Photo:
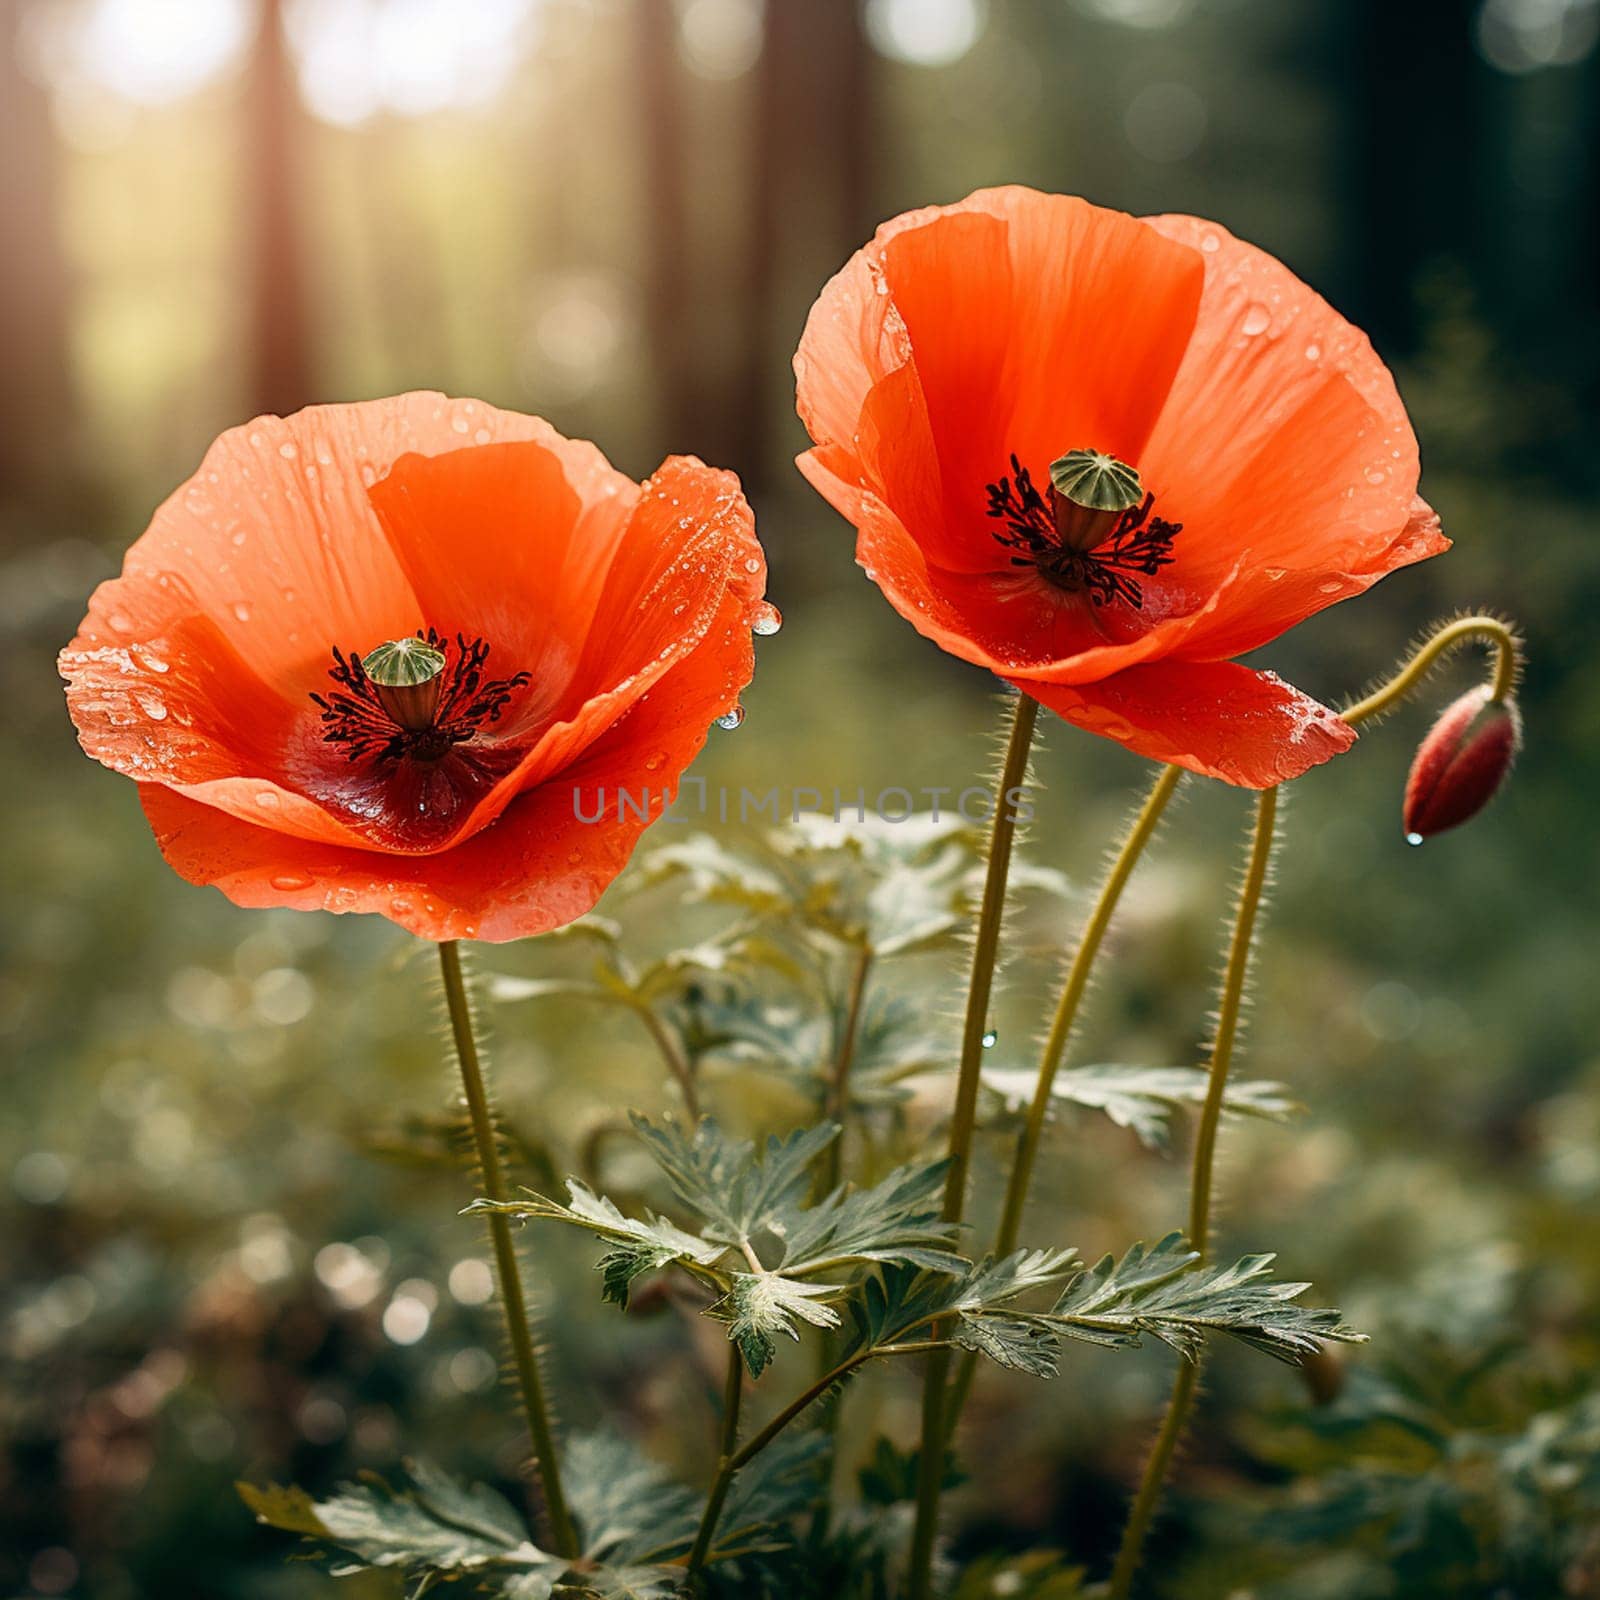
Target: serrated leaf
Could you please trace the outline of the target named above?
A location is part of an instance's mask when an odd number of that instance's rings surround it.
[[[608,1198],[596,1195],[582,1181],[568,1179],[569,1204],[565,1205],[535,1194],[513,1201],[476,1200],[464,1209],[470,1213],[497,1212],[520,1220],[541,1219],[557,1220],[580,1227],[617,1245],[596,1263],[603,1276],[603,1299],[626,1308],[632,1283],[640,1276],[674,1264],[707,1273],[724,1254],[726,1246],[699,1238],[660,1217],[629,1218]]]
[[[960,1315],[956,1318],[950,1330],[951,1342],[962,1348],[984,1356],[1004,1368],[1025,1372],[1037,1377],[1054,1378],[1058,1371],[1059,1339],[1049,1330],[1031,1319],[1001,1316]]]
[[[1336,1310],[1300,1306],[1293,1303],[1311,1285],[1269,1281],[1273,1255],[1249,1255],[1233,1263],[1184,1270],[1195,1256],[1181,1235],[1171,1234],[1149,1249],[1137,1244],[1118,1262],[1109,1256],[1071,1280],[1044,1320],[1065,1335],[1098,1343],[1138,1343],[1144,1333],[1159,1338],[1190,1360],[1196,1358],[1206,1333],[1222,1332],[1281,1360],[1294,1362],[1320,1348],[1322,1341],[1361,1342],[1364,1337],[1344,1325]]]
[[[1057,1072],[1051,1090],[1052,1106],[1067,1104],[1103,1112],[1114,1124],[1132,1130],[1146,1147],[1161,1148],[1168,1142],[1170,1116],[1177,1108],[1204,1103],[1210,1075],[1200,1068],[1100,1064]],[[1266,1081],[1230,1082],[1225,1091],[1225,1112],[1282,1121],[1301,1109],[1282,1084]],[[990,1068],[983,1072],[983,1081],[1012,1107],[1028,1105],[1035,1091],[1037,1074],[1030,1068]]]
[[[270,1484],[258,1486],[241,1481],[234,1484],[240,1498],[262,1524],[313,1538],[327,1538],[328,1534],[308,1493],[297,1486]]]
[[[315,1502],[298,1489],[240,1487],[241,1495],[260,1520],[333,1546],[355,1559],[359,1566],[401,1570],[417,1577],[419,1594],[439,1578],[494,1573],[518,1584],[515,1592],[527,1600],[544,1600],[568,1563],[535,1547],[519,1514],[495,1491],[483,1485],[465,1485],[424,1461],[409,1465],[409,1481],[395,1488],[374,1475],[340,1487],[326,1500]]]
[[[729,1337],[738,1344],[752,1378],[759,1378],[773,1358],[775,1337],[782,1334],[799,1341],[798,1321],[829,1329],[840,1324],[839,1314],[822,1301],[840,1291],[838,1285],[804,1283],[773,1273],[738,1273],[733,1276],[728,1296],[712,1310],[729,1322]]]
[[[943,1325],[949,1338],[985,1355],[1001,1350],[1007,1364],[1025,1364],[1028,1370],[1037,1370],[1055,1336],[1048,1331],[1034,1352],[1025,1354],[1014,1335],[999,1334],[994,1342],[959,1325],[967,1320],[1005,1313],[1022,1294],[1054,1284],[1080,1264],[1073,1250],[1020,1250],[1000,1259],[988,1258],[956,1275],[893,1268],[866,1282],[862,1295],[850,1305],[855,1324],[855,1352],[892,1346],[913,1339],[935,1322]]]
[[[563,1461],[563,1476],[570,1512],[581,1534],[585,1556],[592,1560],[633,1567],[687,1552],[692,1543],[704,1498],[674,1479],[664,1466],[647,1456],[633,1441],[612,1432],[579,1435],[568,1444]]]
[[[765,1218],[766,1226],[784,1245],[778,1267],[792,1275],[825,1272],[853,1262],[897,1262],[938,1271],[964,1271],[968,1263],[950,1249],[959,1231],[942,1217],[942,1198],[949,1161],[903,1165],[869,1188],[854,1191],[836,1190],[814,1206],[783,1208]]]
[[[687,1136],[674,1124],[656,1125],[635,1114],[631,1120],[681,1202],[705,1221],[704,1236],[731,1245],[744,1243],[765,1226],[768,1217],[799,1201],[810,1186],[809,1165],[838,1135],[838,1125],[826,1123],[790,1134],[786,1139],[769,1138],[759,1159],[751,1142],[725,1138],[713,1119],[705,1119]]]

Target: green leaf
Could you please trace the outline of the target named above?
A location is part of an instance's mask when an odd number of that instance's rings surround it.
[[[704,1119],[688,1137],[674,1124],[656,1125],[636,1114],[631,1119],[681,1202],[705,1221],[704,1235],[729,1245],[744,1243],[765,1226],[768,1218],[797,1204],[810,1187],[809,1165],[839,1134],[837,1125],[828,1122],[781,1139],[770,1137],[759,1159],[751,1142],[727,1140],[712,1119]]]
[[[399,1569],[415,1576],[423,1587],[436,1578],[494,1573],[508,1576],[524,1600],[544,1600],[568,1563],[533,1546],[522,1518],[501,1495],[483,1485],[467,1486],[423,1461],[409,1466],[410,1483],[394,1488],[375,1475],[340,1487],[327,1501],[313,1502],[302,1490],[240,1485],[241,1497],[262,1522],[332,1545],[355,1559],[358,1567]]]
[[[236,1491],[260,1523],[311,1538],[328,1538],[328,1532],[317,1513],[315,1505],[308,1494],[298,1486],[270,1484],[259,1486],[240,1481],[235,1484]]]
[[[838,1189],[810,1208],[780,1208],[765,1219],[767,1228],[781,1239],[784,1248],[778,1265],[791,1276],[827,1271],[848,1263],[895,1262],[942,1271],[962,1272],[969,1264],[950,1249],[958,1230],[942,1218],[942,1198],[949,1161],[900,1166],[870,1188],[850,1192]]]
[[[470,1213],[501,1213],[521,1220],[548,1219],[573,1224],[617,1244],[596,1263],[603,1276],[603,1299],[626,1308],[631,1285],[639,1276],[677,1264],[704,1277],[724,1254],[726,1246],[695,1237],[663,1218],[648,1216],[642,1219],[628,1218],[609,1198],[598,1196],[578,1180],[568,1179],[570,1204],[564,1205],[537,1195],[511,1201],[474,1200],[464,1211]],[[721,1288],[720,1277],[712,1280]]]
[[[1131,1129],[1146,1147],[1161,1148],[1168,1140],[1170,1115],[1178,1108],[1204,1103],[1210,1076],[1204,1069],[1184,1067],[1151,1067],[1107,1064],[1088,1066],[1057,1072],[1051,1088],[1052,1105],[1068,1104],[1103,1112],[1118,1126]],[[1233,1114],[1283,1121],[1301,1109],[1281,1084],[1265,1081],[1230,1082],[1225,1091],[1224,1110]],[[1034,1093],[1038,1074],[1032,1068],[992,1068],[984,1071],[983,1081],[1012,1107],[1027,1106]]]
[[[814,1510],[831,1454],[831,1440],[817,1432],[784,1434],[738,1473],[727,1497],[712,1546],[711,1561],[724,1561],[757,1552],[786,1548],[792,1541],[783,1530],[785,1524]]]
[[[752,1142],[727,1139],[709,1118],[688,1135],[674,1125],[657,1126],[635,1116],[634,1123],[681,1202],[703,1226],[698,1235],[661,1216],[633,1218],[577,1180],[569,1180],[569,1202],[564,1205],[536,1194],[512,1201],[475,1200],[467,1210],[558,1221],[583,1228],[610,1244],[599,1262],[605,1299],[625,1307],[637,1277],[676,1264],[719,1292],[711,1313],[727,1323],[752,1375],[759,1376],[770,1363],[779,1334],[798,1339],[802,1324],[828,1329],[841,1320],[829,1302],[848,1292],[850,1275],[886,1262],[963,1276],[968,1263],[951,1248],[958,1230],[940,1215],[946,1163],[906,1165],[864,1191],[837,1189],[811,1205],[812,1165],[838,1132],[832,1123],[767,1142],[759,1156]]]
[[[664,1466],[650,1458],[632,1441],[615,1433],[599,1432],[575,1436],[564,1453],[563,1480],[571,1513],[581,1533],[585,1558],[632,1568],[686,1552],[692,1544],[705,1497],[675,1480]]]
[[[936,1321],[952,1341],[1009,1366],[1050,1376],[1056,1342],[1052,1329],[1030,1327],[1026,1335],[1009,1311],[1017,1299],[1033,1290],[1054,1284],[1080,1264],[1075,1253],[1069,1250],[1020,1250],[1002,1259],[989,1258],[954,1275],[893,1268],[868,1281],[851,1309],[856,1324],[852,1352],[874,1351],[920,1337]],[[978,1326],[980,1319],[1001,1317],[994,1327]]]
[[[1196,1256],[1182,1236],[1174,1232],[1149,1249],[1135,1244],[1119,1262],[1109,1255],[1071,1281],[1043,1321],[1066,1336],[1103,1344],[1136,1344],[1145,1333],[1158,1338],[1189,1359],[1195,1359],[1207,1333],[1223,1333],[1291,1364],[1319,1349],[1323,1341],[1363,1342],[1364,1337],[1344,1325],[1338,1311],[1292,1304],[1311,1285],[1268,1281],[1274,1255],[1249,1255],[1230,1265],[1222,1264],[1185,1271]]]
[[[735,1273],[728,1295],[712,1311],[729,1322],[729,1337],[738,1344],[752,1378],[759,1378],[773,1358],[775,1336],[782,1334],[799,1341],[799,1320],[824,1329],[839,1326],[840,1315],[821,1300],[838,1293],[841,1286],[805,1283],[773,1273]]]

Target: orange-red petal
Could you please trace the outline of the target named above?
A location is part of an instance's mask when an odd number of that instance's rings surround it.
[[[449,850],[426,856],[386,854],[293,841],[158,785],[141,785],[140,796],[164,857],[188,882],[213,885],[241,906],[380,913],[425,939],[468,938],[502,941],[549,931],[587,912],[625,864],[644,827],[664,811],[714,719],[732,707],[752,670],[752,651],[746,601],[729,590],[700,645],[586,750],[573,765],[518,796],[496,821]],[[605,813],[600,821],[580,820],[594,815],[603,790]],[[618,806],[618,789],[625,790],[639,804]]]
[[[1078,727],[1113,740],[1150,759],[1173,764],[1244,787],[1264,788],[1287,782],[1351,746],[1356,731],[1331,711],[1274,675],[1229,662],[1162,661],[1128,669],[1102,681],[1076,687],[1012,678],[1015,686]]]

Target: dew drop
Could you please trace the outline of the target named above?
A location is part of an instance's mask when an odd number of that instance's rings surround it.
[[[254,797],[257,805],[266,810],[278,810],[280,803],[280,799],[277,793],[269,790],[261,790],[256,793]]]
[[[311,887],[314,881],[310,875],[296,872],[286,872],[275,875],[270,881],[274,888],[284,892],[294,892]]]
[[[1271,316],[1267,306],[1257,303],[1248,308],[1241,324],[1242,332],[1248,336],[1258,335],[1266,331],[1270,324]]]
[[[745,711],[741,705],[735,704],[730,710],[716,719],[716,726],[727,731],[732,731],[740,727],[745,717]]]
[[[1315,362],[1319,360],[1322,353],[1320,345],[1314,342],[1307,345],[1305,352],[1306,358],[1310,361]]]
[[[1215,234],[1206,234],[1201,241],[1201,249],[1208,253],[1215,253],[1220,247],[1220,237]]]
[[[1424,842],[1424,836],[1419,833],[1409,831],[1406,835],[1406,841],[1408,845],[1415,847],[1422,845]]]
[[[465,416],[457,416],[452,419],[451,426],[453,431],[459,434],[466,434],[469,430],[470,424]]]
[[[751,574],[755,574],[760,572],[762,564],[758,558],[752,557],[746,559],[744,565],[747,572]]]
[[[474,442],[479,445],[485,445],[491,442],[492,436],[490,430],[486,427],[479,427],[474,434]]]
[[[109,625],[118,632],[129,633],[133,631],[134,625],[131,619],[125,612],[115,611],[108,616]]]
[[[997,1030],[990,1028],[983,1033],[981,1042],[984,1049],[993,1049],[998,1041],[998,1034]]]
[[[757,612],[752,622],[752,632],[761,637],[770,637],[778,634],[782,626],[782,616],[776,607],[765,603]]]
[[[1367,482],[1374,485],[1380,485],[1386,481],[1387,474],[1383,469],[1373,468],[1366,473]]]
[[[251,613],[247,604],[241,601],[233,605],[233,614],[239,622],[244,623],[250,620]]]
[[[297,446],[292,442],[286,441],[279,446],[279,453],[283,458],[291,460],[297,456]]]

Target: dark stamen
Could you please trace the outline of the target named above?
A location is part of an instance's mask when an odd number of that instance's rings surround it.
[[[531,675],[526,670],[506,678],[485,680],[483,673],[490,647],[480,638],[469,641],[460,633],[452,644],[430,627],[415,636],[449,659],[431,722],[420,728],[403,726],[390,712],[357,652],[346,654],[336,647],[331,651],[335,662],[328,675],[338,687],[326,695],[314,693],[309,696],[320,708],[324,742],[346,746],[346,757],[351,763],[372,756],[381,763],[406,757],[423,762],[436,762],[456,746],[469,741],[482,728],[497,721],[516,689],[528,684]]]
[[[998,543],[1017,552],[1011,558],[1013,566],[1033,566],[1049,581],[1068,592],[1086,592],[1096,607],[1120,600],[1141,610],[1144,590],[1132,573],[1150,577],[1173,561],[1173,543],[1183,526],[1151,515],[1155,496],[1147,493],[1140,504],[1124,511],[1094,548],[1082,551],[1064,542],[1052,506],[1035,485],[1027,468],[1014,453],[1010,458],[1012,474],[987,485],[987,517],[1006,523],[1007,531],[993,534]]]

